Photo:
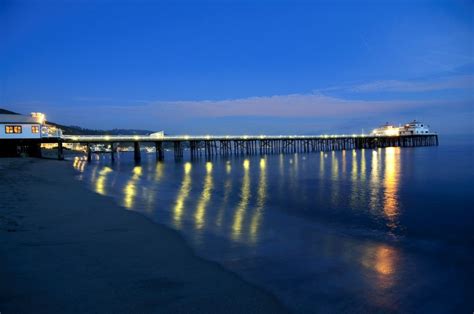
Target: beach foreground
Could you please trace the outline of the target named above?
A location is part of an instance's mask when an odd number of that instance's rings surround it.
[[[0,234],[0,313],[84,313],[94,312],[109,313],[202,313],[215,312],[238,313],[277,313],[286,311],[273,296],[249,284],[215,264],[198,258],[177,233],[163,226],[155,224],[139,214],[125,210],[114,203],[112,199],[91,192],[82,184],[74,179],[74,171],[67,162],[35,159],[0,159]]]

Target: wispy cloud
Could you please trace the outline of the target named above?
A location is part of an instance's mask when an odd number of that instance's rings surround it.
[[[359,93],[380,92],[425,92],[446,90],[459,89],[474,89],[474,75],[459,75],[457,76],[453,76],[435,79],[413,80],[381,80],[360,84],[335,86],[323,89],[321,91],[342,91]]]
[[[184,101],[169,101],[165,102],[159,101],[146,105],[150,110],[150,112],[156,112],[162,114],[176,114],[182,116],[209,117],[250,116],[277,117],[337,117],[372,114],[377,113],[394,111],[423,106],[428,106],[434,102],[401,100],[381,101],[351,100],[340,98],[327,96],[319,93],[320,94],[300,94],[280,95],[234,99],[220,100]]]
[[[150,101],[151,100],[137,99],[122,99],[111,97],[93,97],[83,96],[80,96],[72,98],[73,101],[80,102],[101,103],[118,103],[116,102],[123,103],[149,103]]]

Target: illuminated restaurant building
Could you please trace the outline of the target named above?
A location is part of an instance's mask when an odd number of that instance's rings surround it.
[[[11,157],[23,155],[34,156],[38,157],[41,156],[41,139],[45,137],[59,137],[61,134],[60,130],[46,124],[45,115],[41,113],[35,112],[29,116],[17,114],[0,114],[0,156],[5,157]]]

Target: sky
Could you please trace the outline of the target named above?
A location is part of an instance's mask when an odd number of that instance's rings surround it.
[[[450,134],[474,134],[474,2],[469,0],[433,1],[422,0],[378,1],[227,1],[86,1],[20,1],[0,0],[0,108],[23,113],[38,111],[46,113],[48,121],[97,129],[124,128],[162,130],[170,134],[340,134],[366,132],[386,122],[397,124],[417,119],[429,124],[435,132]]]

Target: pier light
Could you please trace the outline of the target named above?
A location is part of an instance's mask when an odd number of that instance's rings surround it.
[[[184,136],[185,140],[187,140],[191,137],[188,135],[186,135]]]
[[[140,139],[139,138],[139,136],[135,135],[133,138],[136,140]]]
[[[109,137],[108,135],[104,137],[106,141],[109,141],[110,139],[110,135]]]
[[[211,138],[210,135],[207,135],[206,138],[207,139],[209,140]]]
[[[248,139],[248,136],[246,135],[242,138],[247,139]]]

